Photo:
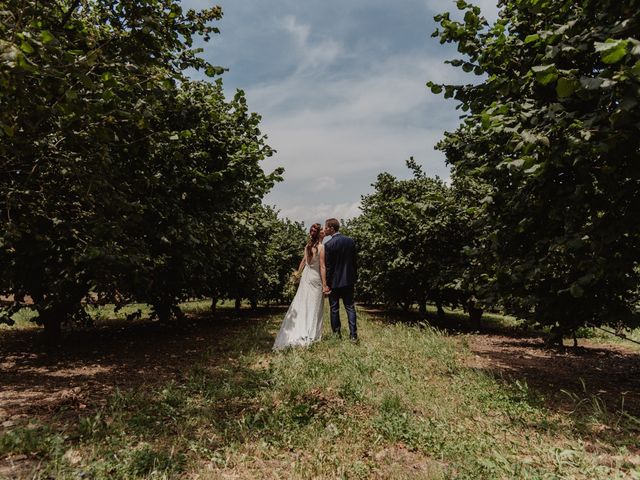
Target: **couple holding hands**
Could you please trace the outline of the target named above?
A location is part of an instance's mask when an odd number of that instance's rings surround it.
[[[324,296],[328,295],[330,308],[331,327],[334,334],[341,336],[341,325],[339,311],[339,305],[341,298],[347,313],[351,341],[357,342],[357,334],[356,313],[354,303],[354,288],[357,277],[356,246],[354,240],[339,232],[340,224],[335,218],[326,220],[324,228],[318,223],[313,224],[310,228],[308,241],[298,271],[300,282],[294,298],[287,311],[273,347],[275,350],[293,346],[308,346],[322,338]]]

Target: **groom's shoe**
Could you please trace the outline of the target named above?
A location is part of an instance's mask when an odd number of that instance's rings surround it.
[[[358,337],[356,336],[352,336],[350,337],[350,341],[352,344],[356,344],[356,345],[360,343]]]
[[[334,337],[336,337],[336,338],[341,340],[342,338],[341,332],[338,330],[334,331],[333,332]]]

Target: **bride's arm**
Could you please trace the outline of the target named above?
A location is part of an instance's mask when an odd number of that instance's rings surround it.
[[[306,261],[306,251],[305,251],[302,258],[298,268],[297,271],[297,272],[299,275],[302,271],[305,265]]]
[[[323,245],[319,245],[320,268],[321,277],[323,289],[323,291],[327,291],[326,271],[325,258],[325,249]]]

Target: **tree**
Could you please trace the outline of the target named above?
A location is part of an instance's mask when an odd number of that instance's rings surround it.
[[[374,193],[363,198],[362,205],[362,214],[348,225],[349,231],[355,238],[359,247],[359,272],[358,297],[365,301],[400,305],[406,309],[415,302],[425,314],[427,301],[437,304],[439,316],[444,316],[443,305],[459,305],[468,301],[468,293],[463,290],[462,278],[468,262],[462,249],[473,241],[473,230],[469,228],[470,218],[474,213],[467,200],[467,190],[453,186],[448,186],[441,179],[427,177],[414,161],[410,160],[407,164],[413,173],[413,178],[400,180],[387,173],[380,174],[374,186]]]
[[[180,314],[176,304],[188,297],[213,296],[212,292],[222,289],[246,256],[236,248],[240,238],[254,233],[249,224],[239,221],[241,215],[249,209],[260,211],[262,198],[279,178],[280,169],[268,176],[261,170],[260,161],[272,153],[259,132],[259,115],[249,113],[243,92],[239,90],[231,101],[226,101],[219,80],[215,85],[205,82],[184,82],[171,107],[161,116],[169,128],[167,134],[153,146],[152,169],[141,175],[127,174],[130,183],[135,178],[143,184],[130,186],[135,198],[141,190],[146,192],[142,215],[129,219],[127,225],[136,242],[142,242],[141,249],[146,254],[132,262],[130,256],[118,258],[118,262],[126,262],[125,268],[106,269],[123,273],[112,286],[131,293],[130,299],[151,304],[158,318],[165,319]]]
[[[263,251],[264,279],[259,291],[258,300],[268,303],[283,303],[292,300],[292,296],[286,293],[286,288],[293,270],[297,269],[302,258],[304,247],[307,241],[307,234],[302,223],[292,221],[287,218],[281,219],[273,208],[263,207],[268,220],[269,229],[265,236],[266,244]]]
[[[177,313],[176,303],[190,293],[207,290],[206,282],[225,269],[224,250],[232,241],[225,226],[236,213],[256,206],[280,173],[265,175],[258,162],[272,153],[258,130],[259,116],[249,113],[241,91],[229,103],[224,99],[220,85],[190,82],[183,72],[188,68],[203,69],[210,76],[223,71],[201,59],[192,45],[195,35],[207,39],[218,30],[210,24],[221,17],[220,8],[184,12],[177,0],[65,0],[53,2],[7,0],[0,9],[0,207],[3,228],[0,237],[0,295],[13,296],[14,303],[0,315],[0,321],[11,322],[11,315],[26,305],[38,311],[37,320],[53,338],[59,333],[61,321],[87,318],[81,302],[87,299],[120,303],[132,299],[150,302],[161,319]]]
[[[438,147],[444,151],[456,175],[476,178],[492,187],[485,199],[487,228],[491,232],[489,246],[480,262],[489,266],[492,295],[499,296],[510,311],[536,324],[553,327],[553,343],[582,325],[616,322],[636,324],[640,220],[636,213],[640,207],[638,183],[640,176],[640,3],[636,1],[584,0],[578,1],[502,0],[499,20],[490,27],[477,8],[462,0],[456,3],[464,13],[464,21],[453,21],[448,13],[436,16],[442,28],[434,33],[442,43],[455,43],[463,58],[448,62],[483,77],[475,85],[430,85],[432,92],[455,98],[466,114],[456,132],[448,133]]]
[[[286,218],[282,219],[273,207],[258,205],[250,211],[239,213],[231,227],[234,240],[228,251],[229,257],[237,259],[224,275],[225,281],[217,291],[216,298],[228,298],[236,301],[239,309],[239,300],[248,299],[254,309],[259,302],[269,303],[281,303],[291,299],[286,290],[290,275],[299,265],[306,240],[306,234],[301,223],[293,222]]]

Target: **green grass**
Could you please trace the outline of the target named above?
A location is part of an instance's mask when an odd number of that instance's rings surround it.
[[[115,312],[113,305],[89,306],[87,311],[96,325],[110,321],[125,320],[129,314],[140,311],[140,319],[148,319],[152,308],[146,304],[130,304]],[[482,318],[482,329],[486,331],[500,331],[520,329],[536,332],[525,326],[523,321],[511,316],[486,312]],[[581,327],[577,333],[577,337],[603,343],[613,343],[623,345],[632,349],[640,350],[640,345],[598,329],[587,327]],[[12,318],[17,322],[14,326],[0,325],[0,332],[14,328],[23,329],[39,328],[32,320],[38,314],[28,309],[23,309]],[[188,314],[206,314],[210,312],[210,300],[193,300],[180,304],[182,311]],[[463,311],[445,308],[447,325],[460,326],[468,326],[468,317]],[[640,328],[626,329],[622,332],[627,338],[640,343]],[[219,310],[231,309],[233,305],[232,300],[218,303]],[[428,306],[427,315],[433,319],[436,315],[436,307]],[[389,320],[395,315],[400,317],[405,314],[383,313],[384,318]],[[613,327],[604,327],[608,330],[613,331]],[[415,311],[408,315],[415,315]],[[536,333],[545,333],[541,331]]]
[[[640,433],[639,420],[619,415],[617,424],[604,416],[613,415],[581,403],[581,411],[569,416],[547,410],[540,395],[521,382],[510,383],[463,365],[469,351],[458,341],[424,325],[390,324],[371,320],[360,313],[360,345],[329,337],[308,349],[295,349],[273,354],[270,349],[281,315],[250,323],[237,335],[221,339],[185,374],[182,382],[171,381],[151,390],[140,389],[116,394],[107,406],[75,421],[53,419],[49,424],[17,428],[0,435],[0,458],[24,453],[34,462],[26,477],[66,479],[193,478],[245,478],[446,479],[517,478],[540,479],[582,478],[587,479],[640,478],[640,458],[631,450]],[[605,423],[611,434],[606,442],[592,434]]]
[[[485,312],[482,317],[482,332],[511,332],[515,330],[543,335],[549,333],[549,328],[541,330],[527,325],[524,321],[513,316],[496,313]],[[600,343],[617,344],[622,345],[631,349],[640,350],[640,345],[634,342],[640,342],[640,328],[630,329],[623,329],[621,333],[627,338],[622,337],[591,327],[580,327],[576,333],[577,338],[589,340]],[[455,329],[461,327],[469,329],[469,322],[467,314],[460,310],[445,308],[446,318],[443,323]],[[436,308],[430,305],[426,310],[429,318],[436,319]],[[605,325],[603,329],[613,332],[615,327]],[[572,344],[572,338],[567,338],[564,343],[568,345]],[[386,313],[382,315],[388,319],[393,313]],[[415,315],[415,308],[409,315]]]
[[[125,306],[116,312],[113,305],[93,306],[87,306],[87,312],[91,317],[96,325],[109,321],[126,320],[127,316],[136,312],[140,312],[140,319],[148,319],[151,312],[151,307],[146,304],[133,303]],[[27,329],[40,328],[31,320],[37,317],[38,313],[26,308],[21,310],[12,317],[15,322],[14,326],[0,325],[0,331],[14,329]],[[201,314],[210,312],[211,300],[197,300],[187,302],[180,304],[182,311],[189,314]],[[228,301],[223,303],[219,303],[219,308],[231,308],[232,302]]]
[[[608,326],[603,327],[607,332],[600,329],[590,328],[580,328],[577,333],[578,337],[606,343],[615,343],[626,346],[631,348],[640,349],[640,328],[632,329],[625,329],[621,332],[625,338],[609,332],[615,332],[615,328]],[[632,339],[632,342],[627,341]]]

